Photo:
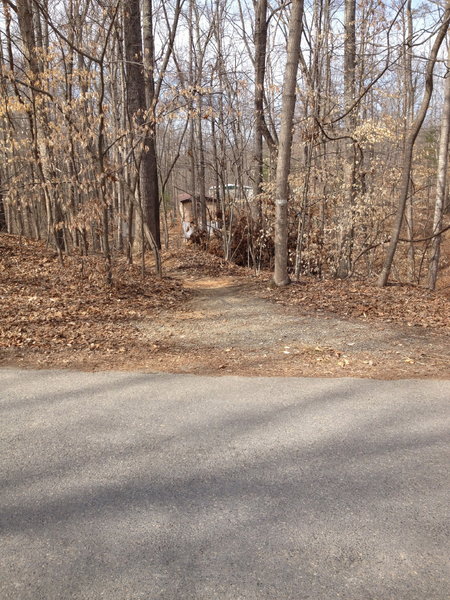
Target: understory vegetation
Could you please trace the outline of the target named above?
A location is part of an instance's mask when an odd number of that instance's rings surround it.
[[[256,272],[273,269],[278,251],[286,249],[286,268],[292,280],[304,277],[375,280],[382,286],[391,280],[435,288],[439,271],[449,260],[440,243],[448,228],[448,131],[450,115],[448,48],[449,2],[322,0],[294,1],[194,0],[106,0],[2,0],[0,28],[0,152],[0,230],[53,245],[62,264],[71,256],[103,256],[105,267],[97,274],[110,284],[122,276],[120,255],[146,273],[148,266],[162,274],[161,248],[173,248],[182,240],[179,194],[188,192],[193,198],[193,245]],[[296,102],[291,125],[287,122],[287,73],[294,57]],[[281,132],[291,134],[289,163],[283,164]],[[294,55],[289,54],[295,24],[299,28]],[[207,209],[210,195],[217,204],[216,217]],[[287,205],[282,221],[277,216],[277,207]],[[154,259],[145,259],[145,250],[152,250]],[[211,220],[215,223],[213,235],[207,234]],[[280,198],[279,189],[289,190],[286,198]]]

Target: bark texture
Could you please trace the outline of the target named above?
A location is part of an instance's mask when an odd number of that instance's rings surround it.
[[[296,93],[297,76],[300,52],[300,44],[302,29],[303,7],[303,0],[293,0],[289,24],[289,32],[286,64],[283,87],[282,110],[276,177],[275,222],[275,258],[274,281],[277,286],[284,286],[289,283],[288,268],[288,253],[287,249],[288,233],[288,201],[289,187],[288,180],[290,169],[293,133],[292,132],[296,98]]]
[[[263,138],[264,116],[264,86],[266,59],[267,35],[267,0],[258,0],[255,6],[255,33],[254,37],[255,47],[255,96],[254,100],[255,112],[255,138],[254,175],[253,192],[256,197],[262,191],[263,173]],[[254,202],[253,217],[259,219],[259,212],[257,204]]]
[[[154,88],[153,72],[151,63],[153,56],[152,21],[152,7],[151,0],[145,0],[144,14],[145,18],[146,47],[148,67],[144,76],[142,28],[140,6],[139,0],[131,0],[126,4],[124,19],[125,50],[127,64],[126,75],[128,117],[130,121],[135,121],[138,126],[143,127],[144,134],[143,145],[144,149],[141,155],[137,157],[140,170],[140,193],[142,205],[143,217],[153,236],[159,249],[160,246],[159,194],[155,136],[153,117],[153,104],[148,107],[147,100],[152,102],[152,95]]]
[[[438,232],[442,229],[445,204],[445,198],[448,178],[447,174],[448,168],[448,160],[450,129],[450,51],[447,58],[447,72],[445,86],[445,95],[442,118],[440,137],[436,195],[433,229],[432,251],[429,270],[428,287],[433,290],[436,285],[438,271],[439,267],[441,236]]]
[[[354,220],[353,216],[356,191],[356,152],[355,143],[348,139],[345,150],[344,175],[344,204],[342,213],[343,217],[341,227],[339,261],[337,272],[337,276],[341,278],[347,277],[351,270],[354,229]],[[344,27],[345,31],[344,48],[344,89],[345,111],[349,111],[345,118],[346,134],[352,137],[356,123],[355,110],[350,110],[354,102],[355,96],[356,41],[356,0],[345,0],[345,20]]]

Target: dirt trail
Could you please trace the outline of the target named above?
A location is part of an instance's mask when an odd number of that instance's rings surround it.
[[[159,365],[162,370],[200,373],[230,372],[251,375],[352,375],[376,377],[420,377],[442,375],[448,352],[448,340],[425,331],[413,332],[409,329],[391,324],[376,324],[338,318],[330,315],[301,314],[298,308],[284,306],[256,296],[252,287],[230,277],[186,279],[184,284],[194,292],[194,297],[179,310],[161,311],[156,320],[142,321],[136,324],[143,336],[159,351]]]

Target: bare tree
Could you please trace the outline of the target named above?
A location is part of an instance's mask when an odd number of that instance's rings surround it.
[[[292,146],[292,132],[296,98],[297,75],[299,62],[303,12],[303,0],[293,0],[289,22],[289,32],[287,50],[287,58],[284,76],[281,120],[276,177],[275,206],[275,260],[274,281],[277,286],[284,286],[289,283],[288,268],[288,205],[289,185],[288,180],[290,169]]]
[[[429,269],[428,287],[433,290],[436,285],[437,277],[439,266],[442,224],[445,204],[445,196],[447,188],[448,176],[448,160],[450,129],[450,47],[447,59],[447,70],[445,82],[445,93],[441,125],[436,192],[435,208],[433,224],[433,231],[432,250]]]
[[[415,142],[422,126],[429,106],[433,90],[433,77],[434,69],[438,56],[439,50],[446,36],[450,22],[450,1],[447,0],[444,14],[429,56],[425,76],[425,90],[420,107],[408,134],[406,140],[403,161],[401,181],[397,211],[392,229],[391,239],[385,259],[382,271],[378,279],[378,287],[384,287],[387,283],[400,236],[408,194],[412,161]]]
[[[154,137],[154,124],[150,122],[147,126],[145,121],[152,117],[153,110],[148,111],[147,96],[149,101],[153,101],[154,91],[154,85],[153,74],[144,74],[141,9],[139,0],[130,0],[124,10],[124,25],[125,47],[127,65],[126,70],[127,99],[128,115],[130,126],[136,125],[140,127],[145,137],[144,142],[144,151],[137,160],[140,173],[140,194],[144,218],[159,248],[160,246],[159,203],[155,140]],[[148,55],[146,61],[151,62],[153,55],[152,26],[152,11],[151,0],[147,0],[145,8],[146,42]],[[148,67],[153,68],[149,63]]]
[[[356,123],[354,106],[355,98],[356,39],[356,0],[345,0],[344,39],[344,90],[346,135],[350,137],[346,142],[344,169],[344,204],[342,212],[339,257],[339,262],[336,275],[341,278],[347,277],[351,269],[351,263],[354,239],[354,209],[356,189],[356,150],[355,143],[352,137]]]
[[[254,35],[255,53],[254,57],[255,73],[255,89],[254,96],[255,118],[255,159],[253,191],[256,198],[262,191],[264,161],[263,158],[263,144],[265,123],[264,114],[264,88],[266,64],[267,38],[268,25],[267,20],[267,0],[254,0],[255,16],[255,31]],[[260,208],[259,203],[254,201],[254,217],[258,221],[260,218]]]

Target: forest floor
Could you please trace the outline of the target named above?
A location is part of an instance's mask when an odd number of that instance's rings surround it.
[[[412,286],[389,286],[383,289],[358,281],[320,281],[308,278],[282,289],[272,287],[268,273],[256,277],[249,271],[187,246],[166,253],[164,258],[165,278],[159,279],[149,272],[143,280],[138,265],[129,266],[122,261],[115,263],[115,282],[111,289],[102,284],[102,261],[97,258],[67,257],[63,267],[52,250],[39,243],[3,234],[0,238],[0,365],[45,368],[139,370],[218,375],[227,374],[258,376],[350,376],[380,378],[450,378],[450,287],[434,292]]]

